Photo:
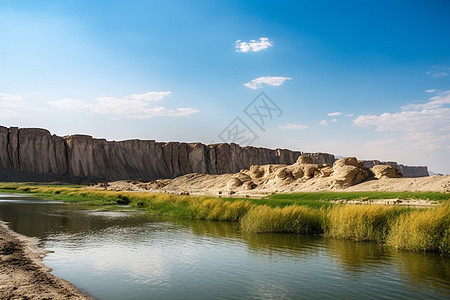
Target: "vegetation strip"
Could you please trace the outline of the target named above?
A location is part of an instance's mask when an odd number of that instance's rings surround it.
[[[381,192],[324,192],[285,194],[276,194],[263,199],[216,198],[208,196],[192,196],[168,194],[156,194],[133,192],[97,190],[79,186],[61,186],[14,184],[0,184],[0,191],[18,193],[32,193],[40,197],[87,205],[118,207],[117,204],[126,204],[135,209],[144,209],[150,213],[179,218],[218,221],[238,222],[242,231],[259,233],[266,232],[295,233],[323,235],[329,237],[352,239],[360,241],[372,241],[405,250],[439,252],[445,254],[450,254],[450,195],[442,193],[403,192],[399,193]],[[409,199],[424,199],[436,201],[441,204],[437,207],[422,209],[393,206],[355,205],[332,204],[332,201],[362,199],[392,199],[390,198]]]

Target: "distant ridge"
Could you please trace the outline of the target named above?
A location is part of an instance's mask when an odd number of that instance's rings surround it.
[[[0,181],[63,181],[77,183],[93,181],[104,181],[142,179],[151,180],[165,178],[172,178],[189,173],[214,174],[235,173],[252,165],[275,164],[293,164],[303,152],[284,149],[271,149],[223,143],[219,144],[206,145],[201,143],[159,142],[152,140],[142,140],[108,141],[104,139],[98,139],[85,135],[71,135],[63,137],[52,135],[47,129],[31,128],[20,128],[14,127],[8,128],[0,126]],[[308,153],[316,164],[332,164],[335,160],[334,155],[325,153]],[[414,167],[402,166],[408,177],[409,170],[414,170],[414,176],[428,176],[427,167]]]

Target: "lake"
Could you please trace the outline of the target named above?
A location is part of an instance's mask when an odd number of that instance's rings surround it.
[[[99,299],[319,299],[327,298],[364,299],[450,299],[450,257],[436,254],[414,253],[398,251],[375,244],[289,234],[244,234],[233,224],[222,222],[168,220],[138,212],[104,212],[88,210],[55,201],[44,201],[27,196],[0,194],[0,220],[8,222],[11,228],[22,235],[39,238],[41,246],[53,252],[45,256],[44,263],[53,269],[52,273],[71,282],[89,295]]]

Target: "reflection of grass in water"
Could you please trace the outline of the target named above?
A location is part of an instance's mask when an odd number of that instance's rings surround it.
[[[356,269],[359,274],[361,269],[376,268],[386,263],[386,256],[389,256],[390,251],[381,245],[365,242],[358,243],[348,240],[330,239],[324,239],[324,241],[330,251],[335,254],[336,261],[347,271],[351,272],[355,272]]]
[[[200,236],[213,236],[219,238],[228,238],[232,239],[240,237],[239,229],[236,223],[226,222],[209,222],[202,220],[171,219],[169,220],[175,223],[181,224],[189,228],[195,235]]]
[[[386,243],[398,248],[419,251],[439,251],[443,253],[450,253],[450,213],[449,204],[443,204],[437,208],[427,209],[413,209],[382,206],[356,205],[332,205],[327,201],[345,198],[352,199],[356,197],[378,198],[389,197],[430,197],[434,199],[448,199],[448,194],[430,193],[387,193],[371,192],[337,193],[303,193],[287,195],[274,195],[263,200],[249,199],[225,199],[206,196],[189,196],[169,194],[157,194],[117,191],[96,190],[73,186],[56,186],[13,184],[0,184],[0,191],[29,192],[48,199],[54,199],[86,205],[113,207],[118,204],[128,204],[133,208],[144,209],[150,213],[185,219],[239,222],[243,232],[268,232],[322,234],[332,237]]]
[[[442,256],[426,253],[419,253],[407,252],[401,251],[403,252],[394,252],[400,275],[408,282],[412,281],[418,285],[424,285],[434,287],[435,292],[449,296],[450,296],[450,287],[448,281],[450,277],[450,257]]]

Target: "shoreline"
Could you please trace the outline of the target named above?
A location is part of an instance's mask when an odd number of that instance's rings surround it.
[[[0,222],[0,299],[67,299],[76,300],[87,299],[92,300],[93,298],[86,295],[71,283],[50,273],[51,269],[44,265],[42,262],[43,257],[49,252],[42,248],[38,247],[36,239],[27,237],[19,234],[10,229],[5,222]]]

